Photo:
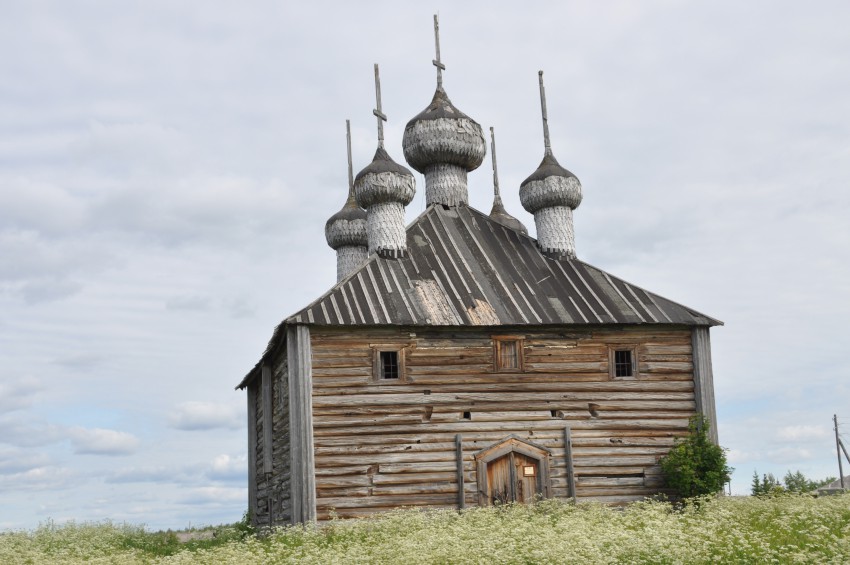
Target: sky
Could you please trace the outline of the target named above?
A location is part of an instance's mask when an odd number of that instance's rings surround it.
[[[543,153],[537,73],[543,69],[554,155],[581,180],[585,199],[574,214],[578,258],[726,323],[711,330],[719,437],[735,470],[732,492],[748,494],[752,474],[798,470],[813,478],[838,475],[832,415],[850,443],[850,259],[850,3],[842,1],[648,1],[494,2],[301,2],[0,0],[0,411],[0,529],[31,528],[46,521],[125,521],[159,529],[237,521],[247,507],[245,394],[233,388],[260,357],[275,325],[316,298],[335,283],[335,254],[324,242],[324,223],[344,203],[347,187],[345,120],[351,118],[354,173],[369,164],[376,146],[373,63],[380,63],[387,150],[400,163],[403,125],[427,106],[435,88],[433,14],[439,11],[445,88],[456,106],[496,135],[500,186],[506,207],[534,233],[533,218],[519,205],[518,186],[538,165]],[[489,153],[484,165],[469,175],[470,205],[487,213],[493,201]],[[424,178],[417,174],[417,195],[406,211],[409,222],[424,210]]]

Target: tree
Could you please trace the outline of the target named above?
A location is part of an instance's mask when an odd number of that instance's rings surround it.
[[[814,480],[808,479],[801,471],[791,472],[789,469],[786,473],[781,482],[771,473],[764,474],[760,480],[757,471],[754,471],[753,478],[751,485],[751,493],[755,496],[774,495],[786,493],[796,493],[798,494],[810,492],[835,480],[833,477],[828,477],[822,480]]]
[[[775,495],[786,492],[785,488],[775,476],[771,473],[764,474],[760,480],[756,471],[754,471],[753,480],[751,487],[751,492],[753,496]]]
[[[720,492],[730,479],[733,469],[727,465],[725,450],[711,441],[708,436],[709,424],[703,415],[697,414],[690,419],[688,436],[677,441],[673,448],[660,462],[665,478],[666,485],[676,491],[679,496],[687,498]]]

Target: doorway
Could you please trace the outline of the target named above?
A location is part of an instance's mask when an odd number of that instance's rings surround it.
[[[503,504],[511,502],[526,503],[533,501],[537,497],[549,497],[549,451],[545,448],[531,443],[514,436],[509,437],[483,450],[476,455],[478,474],[479,505]]]

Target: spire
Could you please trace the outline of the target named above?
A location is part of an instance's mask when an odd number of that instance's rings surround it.
[[[438,14],[433,15],[434,23],[435,45],[436,59],[431,61],[437,69],[437,90],[443,90],[442,81],[442,72],[446,67],[441,61],[440,54],[439,25]]]
[[[544,148],[545,146],[544,154],[548,156],[552,156],[548,120],[548,116],[545,95],[545,89],[543,81],[543,72],[541,69],[538,73],[539,77],[539,86],[541,105],[543,127],[544,139]]]
[[[576,257],[573,224],[572,218],[574,209],[578,207],[582,199],[581,185],[575,175],[560,165],[553,155],[550,140],[542,69],[539,73],[539,84],[544,136],[544,157],[536,171],[520,185],[520,199],[523,206],[528,212],[534,214],[537,231],[538,245],[542,251],[558,256],[565,256],[572,259]]]
[[[380,83],[379,68],[378,63],[374,64],[376,99],[376,108],[373,112],[377,119],[378,143],[379,148],[384,148],[384,141],[383,122],[387,120],[386,115],[382,113],[381,104],[381,96]]]
[[[325,229],[326,240],[329,246],[337,252],[337,283],[345,278],[359,266],[367,257],[367,213],[357,205],[354,194],[354,186],[352,170],[350,121],[346,120],[348,171],[349,188],[347,200],[342,209],[335,214],[326,222]]]
[[[527,235],[527,230],[523,224],[517,219],[510,215],[505,209],[500,196],[497,167],[494,128],[490,126],[491,140],[491,156],[493,172],[494,196],[494,201],[492,209],[490,213],[490,218],[503,225]]]
[[[393,161],[384,148],[383,123],[388,118],[382,113],[379,70],[378,64],[374,65],[377,108],[372,113],[377,117],[378,129],[378,148],[372,161],[368,166],[358,173],[354,180],[354,188],[357,204],[367,210],[368,253],[378,253],[386,256],[397,257],[403,255],[406,249],[406,235],[404,227],[404,208],[412,199],[415,192],[415,179],[409,170]]]
[[[432,62],[437,69],[437,87],[430,105],[407,124],[403,139],[404,156],[411,167],[425,175],[426,189],[426,205],[439,204],[446,206],[455,206],[468,203],[467,173],[480,166],[486,153],[486,145],[480,125],[453,106],[443,87],[442,72],[446,67],[441,61],[438,18],[435,14],[434,23],[436,58]]]

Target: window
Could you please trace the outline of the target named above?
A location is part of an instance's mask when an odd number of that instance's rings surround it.
[[[613,378],[634,378],[638,376],[636,360],[636,348],[611,347],[610,352],[610,376]]]
[[[372,345],[373,353],[373,381],[379,382],[396,383],[405,381],[405,345],[395,344],[387,345]]]
[[[494,349],[494,366],[496,371],[511,372],[523,371],[523,361],[522,357],[523,349],[523,340],[511,337],[493,337]]]
[[[380,379],[399,379],[399,366],[398,351],[382,351],[379,353],[380,357]]]

